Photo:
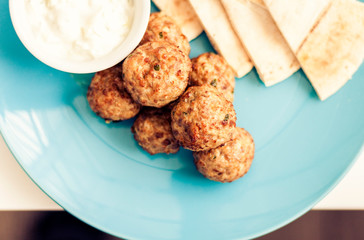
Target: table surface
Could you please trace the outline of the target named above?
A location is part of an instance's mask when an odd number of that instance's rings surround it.
[[[21,168],[12,155],[6,145],[2,137],[0,135],[0,210],[62,210],[62,208],[53,201],[37,187]],[[317,210],[364,210],[364,152],[363,150],[358,159],[350,171],[338,185],[322,200],[313,208]]]

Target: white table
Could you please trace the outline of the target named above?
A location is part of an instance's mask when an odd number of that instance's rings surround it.
[[[2,138],[0,136],[0,210],[62,210],[62,208],[55,203],[34,184],[18,164],[8,149]],[[364,151],[350,171],[334,190],[313,208],[319,210],[335,209],[336,210],[364,210]]]

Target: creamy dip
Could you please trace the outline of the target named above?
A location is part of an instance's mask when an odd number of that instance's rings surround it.
[[[133,0],[24,0],[26,8],[27,18],[34,41],[37,41],[44,50],[59,58],[80,61],[87,61],[107,55],[123,42],[130,30],[133,19],[134,11]]]

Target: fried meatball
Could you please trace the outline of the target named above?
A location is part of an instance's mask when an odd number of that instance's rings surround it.
[[[194,86],[198,86],[208,84],[214,87],[225,96],[225,98],[232,102],[233,102],[234,96],[235,79],[233,70],[228,64],[224,58],[219,55],[212,53],[204,53],[196,58],[192,59],[192,70],[190,74],[190,85]]]
[[[175,137],[184,148],[194,151],[202,151],[217,147],[230,140],[236,124],[236,115],[232,103],[225,98],[215,88],[208,85],[204,85],[200,86],[195,86],[188,88],[186,92],[182,95],[177,104],[172,111],[172,130]]]
[[[195,163],[197,170],[210,180],[221,182],[232,182],[245,175],[248,171],[253,161],[255,148],[252,136],[245,130],[241,128],[235,128],[232,140],[224,144],[217,148],[199,152],[194,152],[193,154]]]
[[[87,99],[91,108],[96,114],[105,119],[109,121],[115,121],[126,120],[131,118],[137,115],[140,110],[141,106],[133,100],[127,91],[125,90],[123,81],[122,80],[122,65],[118,65],[99,72],[97,72],[94,76],[92,80],[88,89],[87,95]]]
[[[150,17],[147,29],[141,41],[141,45],[148,42],[157,41],[166,41],[172,44],[177,46],[188,56],[190,52],[190,46],[187,38],[182,32],[179,26],[175,22],[172,18],[160,12],[155,12],[150,15]]]
[[[153,155],[159,153],[177,153],[179,149],[179,145],[177,141],[174,137],[172,133],[171,125],[171,113],[166,109],[160,109],[144,108],[138,116],[132,127],[132,132],[134,133],[134,137],[141,147],[149,153]]]
[[[142,105],[160,108],[177,99],[185,90],[188,83],[188,79],[191,68],[191,61],[179,48],[169,43],[160,41],[158,42],[149,42],[139,47],[130,55],[126,59],[123,64],[123,72],[125,85],[127,90],[131,95],[134,100]]]

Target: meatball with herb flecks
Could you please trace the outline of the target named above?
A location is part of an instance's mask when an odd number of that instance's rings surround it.
[[[175,137],[184,148],[194,151],[202,151],[218,147],[231,139],[236,123],[236,116],[233,104],[229,101],[213,87],[206,85],[201,86],[195,86],[188,88],[186,92],[182,95],[178,102],[174,107],[172,111],[172,130]]]
[[[150,15],[148,26],[142,40],[141,41],[141,45],[148,42],[157,41],[166,41],[178,47],[188,56],[190,52],[190,46],[187,38],[182,32],[180,28],[171,17],[168,16],[161,12],[155,12]]]
[[[205,151],[195,152],[193,153],[195,165],[198,171],[207,178],[214,181],[223,182],[232,182],[244,176],[248,171],[253,161],[255,148],[254,141],[251,135],[246,130],[237,127],[234,131],[232,140],[216,148]]]
[[[149,153],[153,155],[159,153],[177,153],[179,149],[179,145],[177,141],[174,137],[172,133],[171,126],[171,117],[170,110],[166,109],[144,108],[138,116],[132,127],[132,132],[134,133],[134,137],[141,147]]]
[[[135,101],[144,106],[147,106],[160,108],[177,99],[185,90],[188,83],[188,79],[191,68],[191,61],[179,48],[167,42],[158,41],[160,42],[150,42],[138,47],[135,51],[126,58],[123,64],[123,72],[125,87]]]
[[[222,56],[212,53],[204,53],[199,56],[193,59],[192,60],[192,70],[190,74],[190,80],[189,82],[191,86],[198,86],[206,84],[210,85],[214,87],[225,96],[225,98],[232,102],[233,102],[234,96],[235,79],[233,70],[228,64]]]
[[[131,118],[138,114],[140,110],[141,106],[133,100],[129,94],[124,87],[124,83],[122,79],[122,65],[118,65],[99,72],[97,72],[94,76],[92,80],[88,89],[87,95],[87,99],[92,110],[98,115],[108,121],[117,121],[126,120]]]

